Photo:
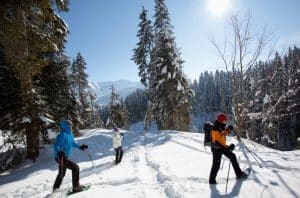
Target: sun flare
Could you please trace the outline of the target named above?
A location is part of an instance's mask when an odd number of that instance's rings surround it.
[[[219,17],[225,16],[223,15],[230,10],[232,2],[231,0],[208,0],[208,8],[209,12],[214,16]]]

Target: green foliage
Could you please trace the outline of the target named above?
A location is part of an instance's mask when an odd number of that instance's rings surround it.
[[[112,89],[110,101],[108,109],[109,109],[109,116],[107,121],[106,126],[110,128],[116,127],[120,128],[129,129],[129,118],[127,109],[123,101],[123,100],[116,91],[112,84]]]
[[[39,86],[40,76],[44,68],[49,64],[50,54],[63,52],[66,34],[68,30],[66,25],[53,10],[54,2],[49,0],[43,1],[4,0],[0,2],[0,47],[1,61],[4,67],[3,71],[3,79],[1,75],[1,80],[6,81],[3,85],[7,84],[9,87],[3,86],[0,91],[4,96],[6,102],[1,104],[0,110],[4,110],[0,118],[3,122],[0,127],[5,127],[14,134],[19,133],[18,137],[23,140],[25,136],[27,151],[27,158],[35,160],[39,153],[39,134],[44,125],[41,116],[47,113],[41,109],[46,105],[45,97],[42,95],[43,87]],[[67,10],[67,1],[60,1],[59,5],[54,3],[63,10]],[[14,127],[11,127],[11,123],[14,123]]]
[[[127,108],[129,113],[130,123],[136,123],[136,122],[144,120],[147,108],[148,97],[147,96],[144,90],[139,89],[127,96],[125,100],[125,104]]]

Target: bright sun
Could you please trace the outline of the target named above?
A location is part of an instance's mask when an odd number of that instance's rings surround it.
[[[231,7],[231,0],[208,0],[208,9],[210,13],[214,16],[218,17],[222,17]]]

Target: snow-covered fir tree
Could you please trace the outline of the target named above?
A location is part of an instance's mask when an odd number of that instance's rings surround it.
[[[91,115],[89,123],[91,128],[99,128],[104,126],[104,124],[102,120],[101,121],[100,112],[100,107],[96,102],[96,94],[91,91],[88,92],[88,93],[90,101],[91,107]]]
[[[64,54],[56,53],[49,56],[49,64],[43,68],[41,73],[35,79],[35,84],[40,91],[40,95],[44,102],[43,101],[41,105],[40,114],[44,114],[50,120],[58,122],[61,118],[65,118],[72,114],[70,112],[75,111],[76,105],[73,104],[77,102],[73,98],[71,94],[70,79],[68,74],[68,70],[71,64],[68,58]],[[54,126],[46,122],[42,130],[43,138],[45,142],[49,142],[48,136],[47,129]]]
[[[147,107],[147,103],[148,99],[147,95],[145,91],[141,89],[137,89],[137,90],[129,95],[125,98],[125,104],[127,108],[129,113],[130,123],[136,123],[136,122],[144,120],[145,118],[146,111]]]
[[[110,101],[108,109],[109,109],[109,116],[106,122],[106,126],[110,128],[116,127],[126,129],[130,128],[129,127],[129,121],[128,112],[121,97],[119,95],[115,89],[113,85],[112,84]]]
[[[85,128],[90,126],[90,120],[92,115],[93,115],[90,101],[88,81],[87,78],[88,76],[85,71],[86,69],[86,62],[80,52],[78,52],[76,57],[72,64],[71,71],[71,76],[72,90],[79,105],[79,113],[77,118],[75,118],[74,124],[76,128],[80,129]]]
[[[154,31],[154,43],[151,55],[149,79],[149,91],[150,103],[146,117],[154,117],[155,120],[159,129],[169,129],[185,131],[189,130],[191,105],[190,99],[194,92],[190,89],[188,81],[182,70],[183,60],[181,59],[179,50],[176,45],[173,33],[168,11],[164,0],[155,0]]]
[[[132,59],[136,64],[138,67],[139,72],[138,73],[141,79],[140,80],[142,84],[146,87],[148,87],[149,75],[149,70],[150,56],[152,48],[153,42],[153,35],[151,23],[147,16],[147,10],[144,9],[144,6],[141,13],[139,17],[140,21],[139,25],[139,29],[137,35],[137,36],[139,40],[135,49],[133,50],[134,52]]]
[[[292,145],[296,145],[296,141],[297,137],[300,137],[300,122],[299,124],[300,116],[300,48],[295,46],[294,47],[293,49],[289,49],[287,63],[289,72],[287,73],[289,74],[287,98],[288,102],[287,110],[288,110],[290,117],[289,116],[290,123],[289,127],[292,141]]]

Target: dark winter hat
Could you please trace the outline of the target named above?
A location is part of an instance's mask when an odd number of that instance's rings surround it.
[[[113,130],[117,132],[118,130],[119,129],[115,127]]]
[[[217,116],[217,121],[221,123],[223,123],[223,122],[228,120],[227,116],[223,113],[219,113]]]

